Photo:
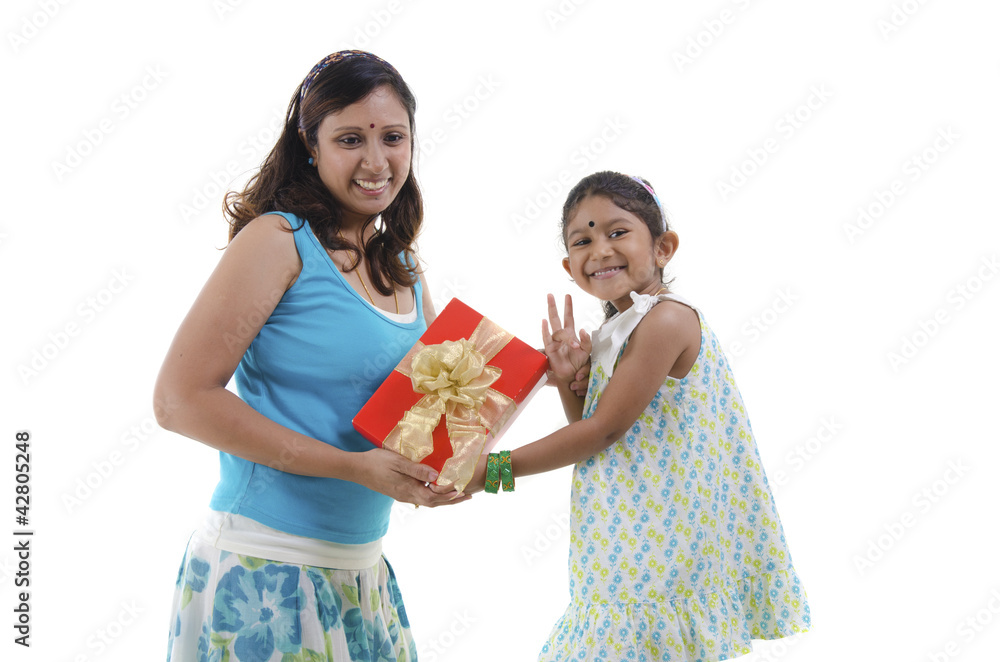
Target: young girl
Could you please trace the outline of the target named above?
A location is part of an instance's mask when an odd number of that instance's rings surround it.
[[[563,325],[559,321],[553,298],[549,297],[551,332],[543,321],[546,349],[570,424],[549,436],[512,451],[509,461],[515,478],[574,464],[571,505],[570,580],[571,603],[542,650],[539,660],[654,660],[715,661],[749,654],[751,639],[776,639],[809,629],[810,618],[805,593],[794,569],[743,403],[720,344],[696,307],[670,292],[662,280],[663,268],[675,253],[679,242],[648,182],[613,172],[600,172],[584,178],[569,194],[562,213],[563,234],[568,254],[562,265],[582,290],[604,301],[609,318],[594,334],[589,388],[585,400],[569,388],[586,357],[591,341],[583,331],[576,338],[569,296]]]

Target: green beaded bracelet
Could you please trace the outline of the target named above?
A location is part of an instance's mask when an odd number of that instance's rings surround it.
[[[487,493],[496,494],[500,486],[500,456],[494,453],[490,453],[487,458],[487,466],[485,484],[485,490]]]
[[[499,455],[499,463],[500,475],[502,482],[502,487],[504,492],[510,492],[514,491],[514,478],[512,468],[510,451],[502,451]]]

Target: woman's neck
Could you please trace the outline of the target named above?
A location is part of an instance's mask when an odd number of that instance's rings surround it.
[[[342,238],[360,248],[375,235],[376,231],[373,223],[368,219],[345,219],[342,220],[342,225],[338,231]]]

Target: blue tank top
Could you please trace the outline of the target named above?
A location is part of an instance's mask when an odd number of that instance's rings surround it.
[[[245,402],[267,418],[298,432],[350,452],[368,451],[375,447],[352,428],[352,418],[425,330],[420,281],[414,287],[417,320],[400,324],[375,311],[347,282],[305,221],[292,214],[280,213],[290,222],[302,269],[295,283],[286,291],[244,355],[235,373],[237,392]],[[221,452],[221,478],[209,503],[213,509],[242,515],[280,531],[340,543],[364,543],[376,540],[386,534],[392,499],[356,483],[330,478],[300,476]]]

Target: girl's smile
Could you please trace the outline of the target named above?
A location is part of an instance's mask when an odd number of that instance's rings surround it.
[[[566,226],[566,241],[568,257],[563,260],[563,266],[584,291],[602,300],[611,302],[619,312],[633,305],[629,293],[653,294],[662,288],[661,268],[670,258],[677,246],[677,234],[667,231],[654,241],[646,223],[633,213],[620,208],[605,195],[591,195],[581,200]]]
[[[619,266],[620,267],[610,267],[603,269],[597,271],[591,274],[591,278],[600,279],[604,279],[609,278],[621,272],[624,268]]]

